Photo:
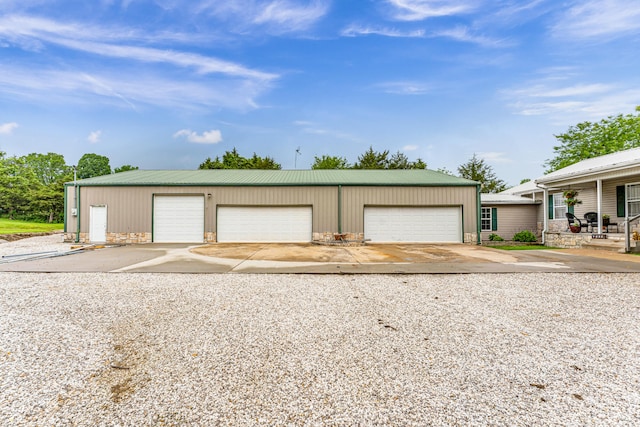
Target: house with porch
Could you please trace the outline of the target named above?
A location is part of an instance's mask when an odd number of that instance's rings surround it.
[[[613,233],[622,236],[626,229],[626,219],[640,214],[640,147],[581,161],[543,176],[519,186],[508,189],[504,193],[523,197],[540,202],[537,218],[537,227],[545,244],[556,246],[580,246],[585,243],[589,243],[593,238],[605,238]],[[569,222],[566,216],[568,211],[584,222],[585,213],[595,212],[595,221],[574,236],[568,235]],[[569,190],[573,191],[580,203],[568,207],[564,193]],[[640,229],[637,219],[629,223],[630,233]]]

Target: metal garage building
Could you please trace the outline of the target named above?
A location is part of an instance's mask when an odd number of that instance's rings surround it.
[[[65,236],[68,241],[131,243],[158,242],[307,242],[332,238],[337,232],[349,239],[377,242],[414,242],[479,243],[479,186],[476,182],[428,170],[294,170],[290,171],[252,170],[139,171],[132,171],[92,178],[66,184],[65,190]]]

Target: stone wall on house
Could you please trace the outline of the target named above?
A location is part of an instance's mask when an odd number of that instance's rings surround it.
[[[546,246],[556,247],[561,248],[580,248],[583,244],[591,242],[593,236],[589,233],[576,233],[554,232],[546,232],[545,245]]]

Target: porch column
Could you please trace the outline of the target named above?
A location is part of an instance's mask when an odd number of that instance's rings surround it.
[[[598,178],[597,183],[597,212],[598,216],[597,221],[597,233],[600,234],[602,233],[602,215],[601,211],[602,207],[602,180]]]
[[[546,239],[546,233],[548,230],[548,219],[549,215],[548,210],[549,209],[548,204],[548,196],[549,196],[547,186],[541,189],[543,189],[543,222],[542,239],[542,243],[544,246]]]

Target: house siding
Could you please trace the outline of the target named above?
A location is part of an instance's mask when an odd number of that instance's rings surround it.
[[[496,234],[506,240],[512,240],[514,234],[524,230],[528,230],[538,235],[538,217],[539,205],[502,205],[492,206],[487,204],[482,206],[485,208],[490,207],[497,207],[497,224],[498,226],[496,231],[481,231],[482,240],[488,240],[490,234]]]

